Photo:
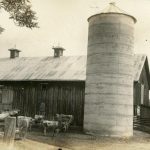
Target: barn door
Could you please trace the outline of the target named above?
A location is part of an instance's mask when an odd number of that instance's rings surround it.
[[[137,116],[135,115],[140,115],[140,105],[143,104],[144,104],[144,84],[139,83],[135,83],[134,88],[134,115]]]

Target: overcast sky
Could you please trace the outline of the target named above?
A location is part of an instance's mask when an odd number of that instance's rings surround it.
[[[15,26],[12,20],[9,20],[9,16],[5,11],[0,11],[0,26],[4,27],[5,31],[0,35],[0,57],[8,57],[9,55],[8,49],[14,47],[14,45],[17,45],[17,48],[21,50],[21,57],[29,57],[46,56],[53,55],[53,50],[51,49],[52,45],[57,45],[58,43],[66,49],[65,55],[82,55],[86,54],[87,48],[88,25],[87,18],[91,15],[100,12],[107,6],[110,0],[31,0],[33,8],[37,13],[40,29],[32,29],[32,30]],[[150,59],[150,0],[115,0],[117,6],[129,13],[137,18],[137,22],[135,26],[135,50],[134,48],[135,53],[143,53],[147,54]]]

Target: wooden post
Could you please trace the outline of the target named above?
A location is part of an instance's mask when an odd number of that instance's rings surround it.
[[[8,143],[8,144],[12,143],[15,138],[16,124],[16,118],[14,117],[7,117],[5,120],[4,135],[4,142]]]

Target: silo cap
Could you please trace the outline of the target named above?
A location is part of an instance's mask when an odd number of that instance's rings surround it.
[[[113,2],[109,3],[109,4],[104,10],[103,9],[101,13],[118,13],[127,14],[127,12],[126,12],[118,7],[117,7],[115,2]]]
[[[117,7],[115,2],[110,2],[112,3],[108,3],[110,4],[103,10],[98,14],[121,14],[126,15],[132,18],[136,24],[137,19],[136,21],[136,18],[130,15],[126,12],[118,7]],[[89,20],[91,17],[88,19]]]
[[[113,13],[124,14],[129,16],[133,18],[134,20],[134,22],[136,22],[136,18],[130,15],[126,12],[118,7],[117,7],[115,2],[110,2],[109,5],[110,6],[108,6],[101,12],[102,14],[105,13]]]

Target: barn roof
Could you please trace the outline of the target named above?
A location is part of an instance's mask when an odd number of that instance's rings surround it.
[[[12,59],[8,58],[1,58],[0,61],[0,81],[25,81],[42,80],[46,81],[57,80],[65,80],[63,81],[69,80],[67,81],[74,80],[85,80],[86,56],[64,56],[59,58],[49,57],[35,57],[29,58],[31,57],[23,58],[25,57]]]
[[[59,58],[49,57],[25,57],[12,59],[8,58],[0,58],[0,81],[51,81],[85,81],[86,77],[86,56],[64,56]],[[145,62],[146,62],[147,71],[148,77],[149,75],[148,61],[146,55],[137,54],[133,57],[135,58],[134,63],[134,81],[138,81],[140,77],[141,72]]]
[[[134,80],[137,81],[139,80],[143,67],[144,64],[146,59],[146,55],[142,54],[137,54],[135,55],[134,56],[134,70],[135,68],[134,75]]]
[[[146,55],[142,54],[137,54],[135,55],[134,56],[134,71],[135,69],[134,74],[134,81],[139,81],[142,70],[144,65],[145,65],[147,77],[148,77],[148,83],[150,88],[150,77],[149,68],[148,59]]]

